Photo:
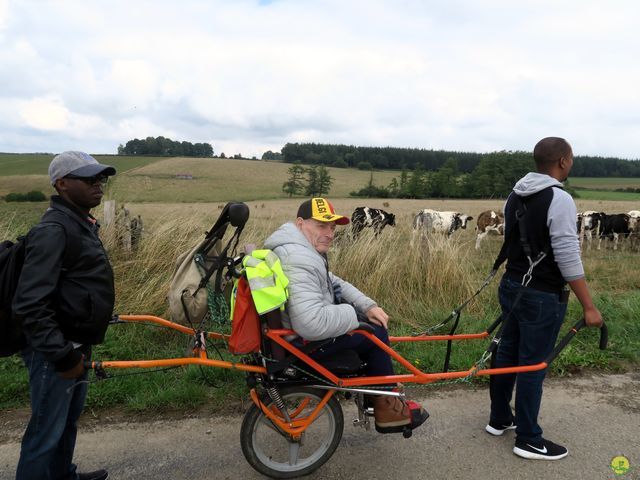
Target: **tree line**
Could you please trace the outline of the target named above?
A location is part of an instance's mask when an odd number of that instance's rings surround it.
[[[468,173],[463,171],[459,168],[458,161],[453,157],[448,158],[441,167],[433,171],[425,171],[419,164],[414,170],[402,169],[399,177],[394,177],[389,185],[383,186],[375,185],[372,171],[368,184],[361,189],[350,193],[351,196],[366,197],[393,198],[505,198],[519,179],[534,169],[534,163],[531,155],[520,151],[517,155],[504,152],[497,152],[484,156],[473,170]]]
[[[499,155],[505,162],[518,161],[525,156],[531,157],[531,152],[515,151],[507,151],[488,153],[482,153],[388,147],[361,147],[350,145],[337,145],[313,143],[287,143],[281,150],[282,160],[286,163],[296,163],[344,168],[350,167],[364,170],[377,169],[404,169],[413,170],[417,169],[427,172],[434,172],[443,167],[448,160],[454,159],[459,173],[472,173],[484,158]],[[583,156],[576,156],[571,176],[584,177],[640,177],[640,162],[611,157]],[[273,152],[269,152],[269,157],[273,157]]]
[[[144,139],[135,139],[127,141],[125,145],[120,144],[118,148],[118,155],[130,155],[134,156],[139,155],[174,156],[199,157],[212,157],[214,152],[211,144],[207,143],[193,143],[186,141],[175,141],[162,136],[154,137],[149,136]]]

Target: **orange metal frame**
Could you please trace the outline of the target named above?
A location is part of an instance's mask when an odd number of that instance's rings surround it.
[[[486,375],[528,372],[545,369],[548,365],[545,361],[533,365],[476,370],[475,366],[468,370],[436,373],[427,373],[422,371],[389,346],[370,333],[363,330],[356,330],[350,333],[364,335],[378,347],[387,353],[410,373],[386,376],[365,376],[346,378],[338,377],[289,342],[284,337],[294,334],[293,330],[281,329],[267,329],[262,331],[266,337],[281,346],[287,351],[299,358],[327,379],[340,387],[358,387],[368,385],[378,385],[393,384],[398,382],[423,384],[465,377],[471,375]],[[201,336],[201,346],[194,347],[192,356],[166,359],[123,361],[91,361],[91,368],[150,368],[192,365],[198,365],[267,374],[266,367],[207,358],[206,339],[228,340],[229,336],[214,332],[207,332]],[[306,405],[305,401],[293,412],[289,413],[291,421],[287,422],[282,414],[273,406],[266,406],[260,399],[256,391],[252,388],[250,395],[253,402],[276,426],[296,441],[313,422],[336,391],[328,390],[317,406],[309,415],[297,418]],[[476,334],[434,335],[390,337],[390,343],[484,339],[490,334],[486,332]],[[126,322],[139,323],[147,322],[163,326],[194,337],[198,333],[193,329],[156,316],[146,315],[119,315],[120,319]]]

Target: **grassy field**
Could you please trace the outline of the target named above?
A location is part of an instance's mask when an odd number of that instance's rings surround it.
[[[640,188],[640,178],[630,177],[570,177],[570,184],[574,187],[579,189],[582,188],[604,190],[614,190],[620,188],[628,188],[626,187]]]
[[[242,201],[281,198],[286,198],[281,186],[288,178],[287,170],[291,165],[281,163],[246,160],[182,158],[97,156],[98,161],[117,167],[118,175],[110,180],[110,192],[113,197],[125,202],[222,202],[231,199]],[[32,155],[0,154],[0,196],[13,192],[24,193],[34,189],[49,194],[53,192],[46,173],[52,155]],[[328,168],[334,181],[330,193],[335,197],[347,197],[351,191],[364,187],[370,179],[370,172],[351,169]],[[374,172],[374,184],[386,186],[399,172]],[[176,179],[176,174],[192,174],[193,180]]]
[[[628,201],[635,202],[636,205],[640,204],[640,193],[628,192],[621,192],[610,190],[595,190],[575,189],[580,199],[589,200],[616,201]]]
[[[437,323],[448,315],[452,308],[471,295],[482,283],[500,246],[500,238],[490,238],[476,252],[473,228],[458,232],[448,241],[411,246],[411,218],[419,208],[463,211],[476,217],[481,210],[501,207],[503,201],[388,200],[387,210],[397,214],[397,227],[386,229],[377,240],[365,234],[356,244],[341,240],[330,254],[330,262],[335,273],[349,280],[380,303],[391,314],[393,334],[411,333]],[[103,232],[115,270],[118,313],[148,313],[167,316],[166,293],[175,258],[201,238],[219,215],[216,203],[128,203],[128,208],[145,219],[145,235],[140,249],[135,255],[120,251],[108,229]],[[584,253],[584,262],[593,293],[610,326],[610,350],[603,352],[596,349],[596,331],[583,331],[552,367],[553,374],[566,374],[586,367],[618,371],[638,363],[640,348],[640,324],[637,320],[640,309],[640,254],[625,246],[621,251],[593,250]],[[204,372],[193,367],[125,377],[125,371],[114,372],[119,378],[91,385],[88,403],[91,408],[122,406],[133,411],[176,410],[183,411],[205,405],[210,409],[241,408],[246,398],[243,376],[230,371],[209,369]],[[133,325],[120,325],[109,328],[106,343],[96,348],[95,358],[104,360],[181,356],[187,346],[187,338],[162,330]],[[280,224],[291,219],[301,199],[280,199],[249,203],[251,215],[240,245],[262,242]],[[23,406],[28,402],[27,379],[19,358],[0,359],[0,408]],[[481,332],[498,314],[495,282],[486,291],[468,305],[459,332]],[[46,204],[0,204],[0,234],[5,238],[27,230],[29,224],[36,221]],[[400,346],[401,352],[426,370],[435,371],[441,368],[445,345]],[[472,365],[486,346],[485,342],[467,342],[455,345],[451,368],[464,369]],[[578,200],[579,209],[631,210],[633,203]],[[339,212],[349,212],[359,205],[382,207],[385,200],[337,199],[333,202]],[[572,298],[567,325],[579,317],[580,307]],[[224,358],[232,358],[221,345],[218,354]]]
[[[281,190],[289,165],[270,162],[214,159],[107,157],[98,160],[118,167],[119,175],[108,186],[107,197],[127,206],[133,215],[141,215],[145,222],[145,233],[138,253],[125,254],[115,242],[113,230],[102,231],[115,270],[118,313],[148,313],[167,316],[166,293],[176,257],[199,240],[216,219],[224,202],[232,199],[247,201],[252,213],[240,244],[261,243],[275,228],[292,218],[302,198],[287,199]],[[366,234],[355,244],[340,240],[330,255],[332,269],[375,299],[392,315],[392,334],[408,333],[438,323],[457,305],[473,293],[483,281],[500,246],[500,238],[488,238],[479,252],[474,249],[474,221],[469,229],[457,232],[449,241],[411,247],[411,222],[415,211],[424,208],[461,211],[476,217],[485,209],[501,209],[504,200],[394,200],[348,198],[348,193],[367,184],[370,172],[342,169],[330,169],[334,182],[330,196],[339,212],[350,213],[357,206],[379,207],[396,214],[398,226],[388,229],[376,240]],[[553,366],[553,374],[562,374],[586,367],[617,371],[638,363],[640,348],[640,253],[625,246],[620,250],[584,251],[584,264],[596,299],[610,325],[611,347],[604,353],[595,348],[596,331],[582,332]],[[247,397],[242,375],[224,370],[190,368],[130,376],[118,371],[119,378],[91,385],[88,403],[91,408],[122,406],[133,411],[174,409],[182,411],[204,405],[216,409],[242,406]],[[187,346],[186,338],[166,331],[135,325],[121,325],[110,328],[105,343],[95,349],[95,359],[157,358],[182,355]],[[52,193],[45,171],[51,156],[0,156],[0,196],[12,191],[23,192],[35,189]],[[0,359],[0,409],[28,405],[28,384],[20,358]],[[0,203],[0,239],[13,238],[28,231],[46,209],[46,203]],[[497,315],[496,282],[466,309],[460,332],[482,331]],[[577,200],[578,209],[618,212],[640,209],[638,197],[605,197],[614,192],[585,191],[591,195]],[[434,371],[440,369],[445,345],[404,346],[399,349],[424,369]],[[475,342],[455,346],[452,368],[469,368],[487,345]],[[374,183],[386,186],[397,172],[374,172]],[[568,318],[574,322],[581,310],[572,299]],[[176,173],[190,173],[194,180],[176,180]],[[215,356],[232,358],[221,345]],[[100,207],[93,213],[102,218]]]

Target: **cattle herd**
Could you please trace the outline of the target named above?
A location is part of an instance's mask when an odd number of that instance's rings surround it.
[[[577,229],[579,234],[581,250],[586,239],[587,247],[590,250],[594,236],[598,241],[598,251],[601,247],[603,239],[613,241],[613,249],[617,250],[619,241],[627,239],[633,249],[640,246],[640,210],[632,210],[627,213],[607,214],[603,212],[587,211],[577,214]],[[438,234],[449,237],[459,229],[465,229],[473,217],[464,213],[451,211],[438,211],[430,209],[423,209],[416,213],[413,219],[413,233],[411,243],[413,244],[417,235],[423,238],[429,235]],[[379,235],[386,226],[396,226],[395,215],[384,210],[367,207],[357,207],[351,217],[351,238],[356,239],[366,227],[373,229],[375,236]],[[491,210],[481,212],[476,221],[476,239],[475,248],[480,250],[481,240],[491,233],[504,236],[504,213]]]

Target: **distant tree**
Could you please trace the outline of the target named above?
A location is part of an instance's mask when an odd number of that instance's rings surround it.
[[[375,186],[373,182],[373,171],[371,171],[370,179],[365,187],[358,191],[350,193],[350,196],[364,197],[371,198],[387,198],[390,196],[390,192],[387,188]]]
[[[149,155],[168,156],[213,157],[213,147],[208,143],[199,143],[193,144],[186,141],[178,142],[162,136],[154,137],[149,136],[143,140],[135,139],[128,141],[124,146],[120,145],[118,148],[118,154],[131,155]]]
[[[410,198],[425,198],[426,182],[426,177],[424,171],[418,166],[412,173],[410,177],[407,182],[406,188],[404,192],[402,192],[403,196]]]
[[[453,158],[449,158],[442,167],[439,168],[435,173],[431,174],[427,183],[426,196],[439,198],[446,197],[458,197],[460,192],[457,179],[459,175],[457,164],[457,161]]]
[[[304,167],[300,163],[296,163],[288,169],[289,179],[283,184],[282,188],[283,192],[287,193],[291,199],[292,195],[296,195],[302,192],[304,187],[304,177],[306,172]]]
[[[266,161],[274,160],[278,161],[282,160],[282,154],[279,152],[274,152],[270,150],[269,150],[265,152],[264,152],[261,158],[263,160],[268,160]]]
[[[307,183],[305,189],[305,195],[308,196],[315,197],[319,193],[318,170],[318,166],[313,166],[306,169],[307,179]]]
[[[349,166],[348,165],[344,159],[343,157],[338,157],[336,161],[332,164],[333,167],[338,168],[346,168]]]
[[[329,173],[328,169],[324,166],[320,166],[318,169],[318,180],[319,194],[321,195],[328,194],[330,190],[333,180]]]
[[[221,152],[219,158],[224,158],[222,159],[226,158],[226,157],[224,152]]]
[[[360,170],[372,170],[373,167],[372,167],[371,163],[362,161],[364,162],[358,162],[357,168]]]
[[[305,195],[314,197],[329,193],[333,180],[329,173],[328,169],[325,166],[322,165],[318,166],[313,166],[307,169],[307,183],[305,191]]]

